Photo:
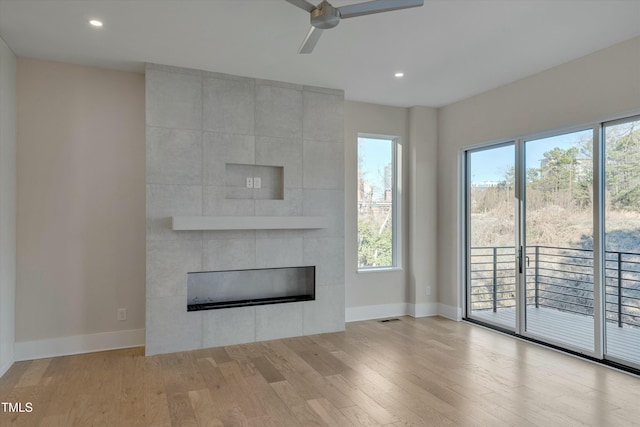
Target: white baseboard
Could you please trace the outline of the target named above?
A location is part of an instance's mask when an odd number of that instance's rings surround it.
[[[424,303],[420,304],[404,303],[389,304],[351,307],[346,307],[346,314],[345,318],[346,322],[350,322],[377,319],[399,316],[425,317],[439,315],[441,304],[435,303]]]
[[[10,369],[14,362],[14,360],[13,359],[9,361],[2,366],[0,366],[0,378]]]
[[[456,321],[460,321],[462,318],[462,309],[458,307],[446,305],[438,302],[438,315]]]
[[[345,320],[346,322],[350,322],[367,320],[408,315],[408,303],[396,303],[394,304],[389,304],[375,305],[351,307],[346,307]]]
[[[88,335],[79,335],[48,339],[22,342],[16,342],[14,357],[16,361],[20,361],[62,356],[118,349],[144,346],[145,340],[145,329],[136,329],[92,334]]]
[[[409,304],[409,310],[408,315],[409,315],[415,318],[422,317],[427,317],[434,316],[439,314],[438,303],[423,303],[421,304]]]

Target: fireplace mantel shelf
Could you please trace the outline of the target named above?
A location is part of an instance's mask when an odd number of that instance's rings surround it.
[[[316,229],[327,228],[329,225],[329,217],[301,216],[172,216],[172,229],[176,231],[195,231],[218,230],[239,230],[294,229]]]

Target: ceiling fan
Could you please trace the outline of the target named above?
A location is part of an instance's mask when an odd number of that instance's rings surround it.
[[[298,52],[302,54],[307,54],[312,52],[321,35],[323,30],[332,28],[338,25],[341,19],[350,18],[365,15],[421,6],[424,4],[424,0],[376,0],[350,5],[339,7],[333,7],[327,0],[323,0],[317,7],[305,0],[284,0],[310,13],[311,27]]]

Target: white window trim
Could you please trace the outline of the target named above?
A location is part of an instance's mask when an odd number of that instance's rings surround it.
[[[392,265],[388,266],[363,267],[357,266],[357,273],[389,272],[402,270],[402,248],[403,244],[402,235],[402,185],[403,181],[402,160],[402,142],[399,136],[363,133],[358,133],[358,139],[364,138],[388,140],[392,141],[392,173],[393,177],[392,196]],[[356,223],[356,239],[357,240],[358,227]],[[358,217],[358,212],[356,209],[356,222]],[[359,253],[356,253],[356,261],[358,258]],[[356,197],[359,190],[357,187],[356,193]],[[355,249],[358,250],[357,244]]]

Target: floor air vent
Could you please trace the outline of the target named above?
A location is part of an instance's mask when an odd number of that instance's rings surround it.
[[[381,320],[378,322],[383,323],[396,321],[400,321],[401,320],[397,318],[393,318],[391,319],[387,319]]]

